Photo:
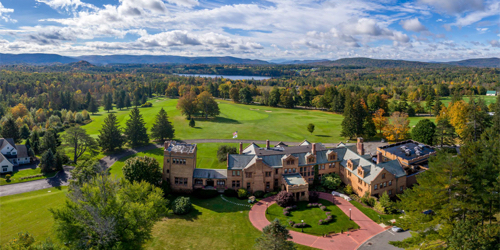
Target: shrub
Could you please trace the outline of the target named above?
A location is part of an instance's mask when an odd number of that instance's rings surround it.
[[[318,202],[319,198],[319,193],[314,191],[310,191],[312,192],[309,192],[309,202]]]
[[[318,224],[320,225],[324,224],[322,219],[320,219]]]
[[[295,228],[304,228],[308,226],[306,223],[296,223],[292,226]]]
[[[169,179],[165,179],[167,180],[163,180],[161,184],[161,189],[163,190],[164,196],[165,197],[167,197],[171,192],[171,188]]]
[[[142,103],[141,107],[151,107],[154,105],[150,102],[147,102],[143,104]]]
[[[367,205],[371,207],[372,207],[374,206],[376,202],[375,198],[371,197],[367,200]]]
[[[191,127],[195,127],[195,122],[193,118],[191,118],[189,122],[189,126]]]
[[[189,213],[192,208],[192,205],[189,197],[181,197],[183,196],[176,198],[173,203],[172,209],[174,213],[175,214],[179,215],[183,215]]]
[[[264,196],[265,192],[260,190],[259,191],[255,191],[253,195],[257,198],[262,198]]]
[[[278,194],[277,193],[277,192],[271,192],[264,194],[264,196],[262,197],[267,198]]]
[[[374,206],[374,209],[379,212],[384,213],[384,209],[385,210],[381,203],[380,202],[376,202]]]
[[[351,185],[347,185],[345,188],[345,192],[347,195],[351,195],[353,193],[353,189]]]
[[[240,188],[239,190],[238,188],[237,195],[239,199],[244,199],[248,197],[248,193],[246,189]]]
[[[292,193],[289,193],[285,191],[281,191],[276,197],[275,200],[278,205],[282,207],[284,207],[291,206],[294,202],[294,198]]]
[[[331,215],[331,212],[327,212],[325,213],[327,216]]]
[[[348,196],[351,198],[351,199],[361,203],[362,202],[359,196],[355,194],[352,194]]]
[[[369,193],[366,192],[361,198],[361,202],[365,204],[368,204],[369,197],[370,199]]]
[[[227,145],[220,145],[217,151],[217,157],[219,162],[223,162],[227,161],[227,155],[230,154],[237,154],[237,150],[236,147]]]
[[[6,180],[9,181],[11,177],[11,176],[12,175],[8,174],[6,175],[5,176]]]
[[[289,225],[293,227],[293,225],[296,223],[294,221],[290,220],[288,221]]]
[[[231,188],[227,189],[224,191],[224,195],[228,197],[237,197],[238,193],[233,189],[229,189]]]
[[[212,198],[217,197],[219,193],[218,192],[217,190],[208,190],[199,188],[194,190],[194,194],[197,198],[204,199]]]
[[[284,209],[283,213],[285,216],[289,216],[290,212],[285,210]]]
[[[323,187],[330,190],[334,190],[337,189],[342,182],[340,178],[340,176],[335,173],[331,173],[322,176],[321,183]]]
[[[324,211],[326,210],[326,206],[322,206],[324,205],[320,206],[320,209]]]

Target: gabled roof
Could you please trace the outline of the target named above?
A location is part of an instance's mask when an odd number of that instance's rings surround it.
[[[227,169],[202,169],[196,168],[194,169],[193,178],[217,179],[227,179]]]
[[[299,145],[299,146],[303,146],[310,145],[312,144],[307,140],[302,141]]]
[[[281,141],[279,142],[274,146],[277,147],[281,147],[279,146],[284,147],[288,147],[288,145]]]
[[[11,138],[0,138],[0,149],[2,149],[8,145],[13,146],[11,147],[16,148],[16,146],[14,140]]]
[[[251,155],[246,155],[242,154],[240,155],[234,154],[236,155],[229,155],[228,158],[228,168],[229,170],[234,169],[241,169],[245,168],[252,159],[256,157],[257,156]]]
[[[24,145],[16,145],[17,149],[17,158],[25,158],[29,157],[27,147]]]
[[[258,150],[260,147],[256,144],[252,142],[250,145],[243,149],[243,154],[251,154],[255,155]]]
[[[486,95],[487,94],[495,94],[498,92],[496,91],[487,91]]]

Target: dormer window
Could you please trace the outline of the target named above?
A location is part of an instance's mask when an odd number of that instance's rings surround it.
[[[350,159],[347,163],[347,167],[352,170],[353,168],[353,164],[351,160]]]
[[[337,159],[337,154],[332,152],[328,157],[329,161],[333,161],[337,160],[336,157]]]
[[[385,179],[385,173],[382,174],[382,179]]]
[[[314,158],[313,157],[309,157],[311,158],[308,158],[308,163],[313,163],[314,162]]]

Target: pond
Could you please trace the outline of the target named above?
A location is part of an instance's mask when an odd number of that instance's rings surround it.
[[[214,78],[223,78],[233,80],[264,80],[271,79],[271,77],[261,76],[253,76],[233,75],[221,75],[203,74],[175,74],[177,75],[189,77],[195,77]]]

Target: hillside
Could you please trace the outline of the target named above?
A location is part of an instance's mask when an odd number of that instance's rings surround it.
[[[185,64],[268,64],[268,62],[259,60],[245,59],[233,57],[193,57],[171,56],[160,56],[144,55],[140,56],[130,55],[118,55],[100,56],[95,55],[91,56],[84,56],[76,57],[80,60],[84,60],[89,62],[93,64],[99,64],[103,65],[108,64],[153,64],[162,63]]]
[[[61,64],[72,63],[80,60],[73,58],[59,55],[55,54],[45,54],[41,53],[31,54],[0,54],[0,64],[46,64],[63,63]]]
[[[470,67],[491,67],[500,68],[500,58],[480,58],[476,59],[470,59],[452,62],[446,62],[446,64],[459,66]]]
[[[344,58],[332,61],[326,61],[311,63],[312,65],[325,66],[355,66],[364,67],[387,68],[393,68],[402,67],[406,68],[437,67],[443,67],[443,64],[430,63],[414,61],[396,60],[379,59],[375,59],[358,57],[359,58]]]

